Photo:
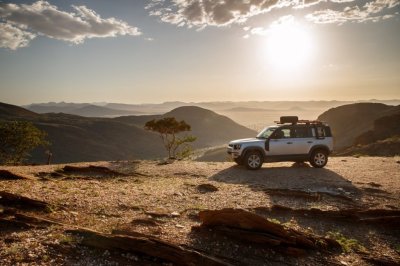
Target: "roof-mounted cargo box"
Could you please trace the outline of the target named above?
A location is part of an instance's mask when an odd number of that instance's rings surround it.
[[[280,119],[280,124],[290,123],[295,124],[299,121],[298,116],[281,116]]]

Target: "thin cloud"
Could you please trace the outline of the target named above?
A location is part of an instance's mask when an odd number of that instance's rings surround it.
[[[30,41],[36,37],[36,35],[13,26],[13,25],[5,23],[0,23],[0,47],[7,48],[12,49],[10,50],[15,50],[20,47],[26,47],[29,43]]]
[[[306,20],[315,23],[335,23],[340,24],[350,21],[354,21],[361,22],[392,18],[395,14],[393,8],[399,4],[400,0],[372,0],[361,6],[355,5],[360,1],[350,0],[223,0],[219,1],[209,0],[150,0],[146,8],[151,16],[159,17],[160,21],[180,26],[193,27],[200,30],[206,27],[212,26],[219,27],[245,23],[251,18],[259,15],[269,13],[274,10],[286,8],[291,9],[304,10]],[[315,11],[317,7],[322,7],[322,9]]]
[[[268,12],[275,8],[280,8],[292,6],[298,4],[298,1],[286,0],[250,0],[246,1],[234,0],[217,1],[209,0],[151,0],[147,7],[150,15],[159,17],[161,21],[181,26],[186,26],[190,28],[195,27],[201,29],[208,26],[227,26],[236,23],[241,23],[245,22],[251,17]]]
[[[72,6],[75,12],[68,12],[59,10],[57,6],[52,5],[46,1],[38,1],[30,5],[22,4],[4,3],[0,3],[0,22],[2,26],[0,30],[0,47],[5,47],[14,50],[21,47],[27,46],[32,39],[38,35],[45,36],[50,38],[78,44],[89,38],[96,38],[115,37],[119,35],[129,35],[136,36],[141,34],[140,30],[136,27],[132,27],[126,22],[113,18],[103,19],[94,11],[84,6]]]
[[[375,22],[382,19],[386,19],[393,18],[396,14],[393,8],[400,4],[400,0],[377,0],[366,3],[364,6],[360,7],[356,5],[354,6],[348,6],[341,10],[340,11],[331,9],[327,9],[314,12],[305,16],[306,20],[310,21],[314,23],[327,24],[342,24],[346,22],[364,22],[371,21]]]

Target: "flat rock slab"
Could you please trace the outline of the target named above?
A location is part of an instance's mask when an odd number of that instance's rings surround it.
[[[197,186],[197,190],[201,193],[204,193],[215,192],[219,190],[216,186],[206,183],[208,184],[201,184]]]
[[[4,191],[0,191],[0,205],[4,206],[5,207],[10,207],[18,209],[29,210],[34,209],[32,210],[37,210],[49,212],[51,210],[51,206],[46,202],[38,200],[33,199],[16,194],[11,193]]]
[[[79,166],[75,166],[65,165],[59,173],[76,175],[91,176],[113,177],[122,176],[127,176],[126,174],[118,172],[102,166],[93,166],[93,165],[78,167]]]
[[[13,180],[28,179],[32,179],[26,176],[16,174],[11,172],[12,171],[4,170],[0,170],[0,180]]]
[[[199,213],[200,220],[202,221],[201,227],[213,228],[213,229],[237,240],[259,244],[264,244],[271,247],[279,247],[284,253],[300,255],[305,253],[307,249],[317,249],[322,250],[331,248],[336,249],[341,246],[335,240],[301,232],[272,222],[262,216],[240,209],[234,209],[229,208],[220,210],[206,210]]]
[[[284,206],[278,205],[274,205],[269,208],[262,207],[258,207],[254,210],[269,213],[281,213],[290,215],[305,216],[321,219],[341,220],[343,221],[363,223],[370,224],[380,224],[388,226],[392,226],[397,227],[400,223],[400,210],[384,209],[354,209],[332,210],[322,210],[314,208],[308,209],[294,209]]]
[[[223,261],[201,253],[181,247],[154,237],[139,233],[131,232],[115,231],[119,234],[105,234],[93,231],[80,229],[78,230],[67,230],[66,232],[81,237],[81,244],[92,247],[109,250],[124,251],[140,253],[157,258],[164,261],[171,262],[177,265],[208,265],[213,266],[230,265]]]

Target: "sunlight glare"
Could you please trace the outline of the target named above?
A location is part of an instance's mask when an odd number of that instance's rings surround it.
[[[287,23],[276,25],[269,30],[267,38],[267,53],[268,63],[274,68],[278,70],[295,70],[309,63],[311,59],[313,47],[311,38],[307,31],[297,23],[290,22]]]

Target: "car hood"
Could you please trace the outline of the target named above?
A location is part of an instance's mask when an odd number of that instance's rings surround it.
[[[265,139],[253,138],[246,138],[244,139],[240,139],[231,141],[229,144],[237,144],[255,142],[265,142]]]

